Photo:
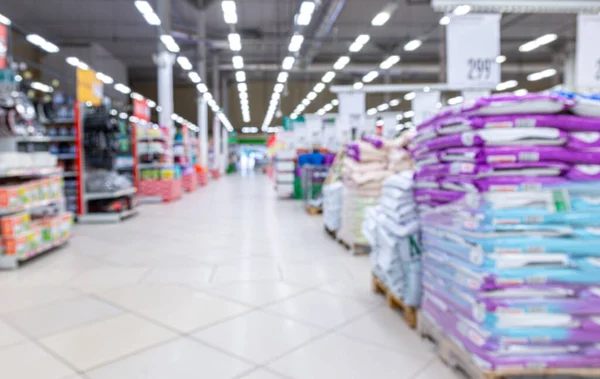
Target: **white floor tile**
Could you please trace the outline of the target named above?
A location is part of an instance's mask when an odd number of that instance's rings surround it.
[[[27,338],[16,330],[16,329],[11,326],[0,320],[0,349],[4,347],[10,346],[26,340]]]
[[[102,321],[90,324],[39,340],[45,346],[81,370],[86,370],[151,346],[175,338],[175,334],[167,330],[136,316],[126,314]]]
[[[242,261],[232,264],[222,264],[218,265],[212,282],[216,284],[232,282],[242,280],[252,281],[261,280],[281,280],[280,272],[276,264],[259,259],[260,260],[248,260]]]
[[[28,342],[0,349],[0,374],[3,378],[12,379],[34,379],[38,378],[51,379],[61,379],[70,375],[74,375],[76,373],[66,365],[38,346],[31,342]]]
[[[184,285],[188,285],[201,288],[207,286],[210,281],[211,274],[214,270],[214,268],[210,266],[202,266],[204,267],[182,268],[166,268],[164,267],[151,269],[143,278],[142,283],[146,283]]]
[[[251,361],[261,364],[283,354],[323,333],[322,329],[314,328],[286,318],[260,311],[250,313],[200,331],[193,335],[197,338],[221,349]]]
[[[415,377],[415,379],[466,379],[463,375],[452,370],[439,359],[435,359],[435,360]]]
[[[284,379],[284,377],[273,373],[264,369],[259,369],[241,377],[240,379]]]
[[[372,306],[356,300],[341,297],[318,291],[309,291],[286,300],[276,303],[265,308],[266,310],[287,316],[291,318],[326,328],[333,328],[360,315],[365,313],[372,309]]]
[[[122,378],[133,379],[137,378],[144,379],[164,379],[168,378],[179,379],[195,379],[199,378],[222,379],[229,379],[244,372],[253,366],[206,346],[188,339],[180,338],[144,351],[86,373],[90,379],[111,379]]]
[[[208,292],[215,293],[230,299],[254,306],[260,306],[287,298],[305,290],[305,287],[293,285],[278,281],[240,281],[211,288]]]
[[[80,326],[90,322],[102,320],[116,315],[123,312],[122,311],[105,303],[89,297],[79,296],[69,299],[56,301],[42,306],[34,307],[4,315],[5,320],[22,330],[30,336],[37,338],[45,337],[53,334]]]
[[[100,268],[87,270],[74,277],[68,284],[84,292],[96,292],[116,287],[138,283],[148,270],[145,268]]]
[[[336,334],[330,334],[297,350],[270,364],[269,367],[287,376],[297,379],[329,379],[333,378],[356,379],[372,378],[383,379],[409,379],[425,366],[426,362],[419,361],[408,355],[387,349],[365,344]]]
[[[79,292],[69,288],[61,287],[23,287],[19,288],[12,288],[9,290],[2,290],[1,301],[0,314],[11,312],[45,304],[64,299],[72,298],[80,295]]]

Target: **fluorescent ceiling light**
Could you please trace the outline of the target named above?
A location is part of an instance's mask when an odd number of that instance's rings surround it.
[[[144,15],[148,13],[154,13],[154,11],[151,5],[146,1],[140,0],[138,0],[134,2],[134,4],[140,13]]]
[[[371,71],[362,78],[362,81],[366,83],[370,83],[371,82],[379,76],[379,72],[377,71]]]
[[[380,64],[380,68],[386,70],[390,68],[401,60],[400,56],[396,55],[393,55],[389,57]]]
[[[423,92],[427,93],[430,92],[431,88],[430,90],[430,87],[426,86],[423,88]]]
[[[404,49],[406,51],[413,51],[417,49],[422,45],[422,41],[417,39],[410,41],[409,42],[405,44]]]
[[[89,70],[89,65],[84,62],[80,60],[77,65],[78,68],[85,71]]]
[[[399,99],[394,99],[389,102],[390,107],[394,107],[398,106],[401,102],[401,100]]]
[[[416,93],[414,92],[409,92],[411,93],[407,93],[404,97],[405,100],[410,101],[412,100],[416,97]]]
[[[245,82],[246,80],[246,75],[244,71],[237,71],[235,75],[236,77],[236,81],[239,82]]]
[[[299,13],[296,17],[296,24],[302,26],[306,26],[310,24],[312,18],[312,14],[304,13]]]
[[[285,83],[287,81],[289,74],[290,73],[284,72],[280,72],[277,78],[277,81],[280,83]]]
[[[335,78],[336,74],[334,71],[329,71],[322,77],[321,81],[324,83],[329,83]]]
[[[207,88],[206,84],[202,83],[198,83],[196,86],[199,92],[203,93],[208,92],[208,88]]]
[[[376,114],[377,113],[377,109],[376,108],[372,108],[367,110],[367,115],[371,116]]]
[[[291,39],[289,44],[288,49],[291,52],[298,52],[300,49],[304,40],[303,36],[299,34],[295,34]]]
[[[42,49],[49,53],[56,53],[60,51],[59,47],[52,43],[46,40],[42,37],[36,34],[31,34],[26,36],[26,40],[36,46],[37,46]]]
[[[331,111],[333,109],[333,105],[332,105],[329,103],[328,103],[323,106],[323,109],[327,112]]]
[[[316,4],[312,1],[304,1],[301,5],[299,13],[310,14],[312,14],[314,11],[316,7]]]
[[[554,69],[547,69],[542,71],[531,74],[527,76],[528,81],[537,81],[546,78],[551,77],[557,74],[557,71]]]
[[[317,95],[317,93],[310,91],[312,92],[308,93],[306,97],[307,99],[312,101],[312,100],[316,99]]]
[[[546,34],[532,41],[528,42],[524,44],[519,47],[519,51],[524,52],[529,52],[534,50],[544,45],[548,44],[557,40],[558,36],[555,34]]]
[[[0,15],[0,23],[5,24],[3,25],[10,26],[12,24],[11,20],[5,16],[1,14]]]
[[[120,118],[123,119],[127,119],[128,117],[127,113],[123,112],[122,111],[119,115]]]
[[[410,118],[414,117],[415,113],[414,111],[406,111],[408,112],[404,112],[403,115],[404,118]]]
[[[183,70],[189,71],[192,70],[193,67],[191,63],[187,57],[183,56],[178,56],[177,58],[177,62]]]
[[[174,53],[179,53],[180,49],[178,45],[175,41],[174,38],[170,35],[164,34],[160,36],[160,38],[162,42],[168,50]]]
[[[201,82],[201,78],[200,78],[199,74],[193,71],[192,71],[188,73],[188,76],[191,81],[196,84]]]
[[[339,100],[337,99],[333,99],[330,103],[334,106],[338,106],[339,104]]]
[[[524,96],[528,94],[528,90],[526,89],[520,89],[515,91],[514,90],[514,95],[519,96]]]
[[[519,83],[515,80],[510,80],[508,81],[507,81],[500,83],[496,86],[496,90],[499,91],[503,91],[516,87],[518,84]]]
[[[282,68],[285,70],[289,70],[293,68],[295,62],[295,58],[290,56],[289,56],[285,58],[284,59],[282,63]]]
[[[371,24],[373,25],[371,26],[383,26],[390,18],[391,14],[386,11],[385,11],[378,13],[372,20]]]
[[[439,24],[444,26],[449,24],[450,22],[450,17],[447,15],[445,15],[439,20]]]
[[[289,117],[294,120],[297,119],[298,115],[294,113]]]
[[[222,8],[225,22],[228,24],[236,24],[238,20],[237,15],[236,5],[235,1],[228,0],[224,0],[221,4],[222,4]]]
[[[159,104],[156,108],[156,111],[160,113],[161,111],[162,113],[162,108]]]
[[[149,108],[155,108],[156,106],[156,102],[152,101],[154,100],[147,99],[146,102]]]
[[[460,5],[455,8],[453,12],[454,15],[460,16],[468,14],[471,10],[471,6],[469,5]]]
[[[149,25],[156,26],[161,25],[161,21],[157,14],[153,13],[148,13],[143,15],[146,21]]]
[[[321,110],[318,110],[316,114],[320,116],[321,116],[325,115],[326,111],[323,109],[319,109]]]
[[[363,35],[359,35],[349,48],[349,51],[354,52],[359,52],[363,47],[370,40],[370,36],[366,34],[361,34]]]
[[[239,34],[237,33],[230,33],[228,36],[228,40],[230,45],[230,49],[233,51],[240,51],[242,47],[241,42],[241,38]]]
[[[400,113],[401,114],[397,114],[396,119],[399,121],[403,119],[403,115]]]
[[[496,57],[496,63],[501,64],[505,62],[506,62],[507,58],[507,57],[503,55],[500,55]]]
[[[385,103],[380,105],[377,108],[378,111],[382,112],[388,110],[390,108],[389,104]]]
[[[307,99],[303,99],[302,101],[302,105],[306,107],[310,105],[311,101]]]
[[[363,88],[364,87],[364,83],[362,82],[355,82],[353,86],[354,89],[359,90]]]
[[[451,105],[456,105],[461,103],[465,100],[464,99],[462,96],[459,96],[455,97],[448,99],[448,104]]]
[[[317,93],[320,93],[325,89],[326,85],[324,83],[320,82],[314,86],[313,91]]]
[[[274,92],[281,93],[283,92],[284,88],[284,84],[282,83],[277,83],[274,88]]]
[[[97,72],[96,75],[97,79],[101,80],[104,84],[110,84],[114,83],[114,82],[113,78],[109,76],[104,74],[101,72]]]
[[[140,94],[136,92],[132,92],[130,95],[130,97],[136,100],[143,101],[144,99],[144,97]]]
[[[203,98],[207,101],[214,100],[212,94],[210,92],[206,92],[203,94]]]
[[[246,92],[248,91],[248,87],[246,83],[242,82],[243,83],[238,83],[237,86],[239,92]]]
[[[238,70],[243,69],[244,65],[243,57],[238,55],[234,56],[233,55],[232,61],[234,69]]]
[[[281,96],[280,93],[276,92],[275,91],[272,95],[271,99],[274,100],[279,100]]]
[[[341,56],[335,63],[332,67],[336,70],[342,70],[350,61],[350,57],[346,56]]]
[[[38,82],[32,82],[31,84],[31,88],[42,92],[49,93],[53,92],[53,88],[51,86]]]
[[[124,94],[128,94],[131,93],[131,89],[123,84],[119,83],[118,83],[114,85],[115,90]]]
[[[70,56],[72,57],[67,57],[66,60],[67,63],[72,66],[77,67],[79,63],[79,59],[76,57],[74,57]]]

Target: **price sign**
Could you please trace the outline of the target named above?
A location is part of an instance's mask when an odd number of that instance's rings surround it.
[[[600,15],[580,14],[578,17],[578,21],[576,53],[576,82],[577,90],[582,91],[587,91],[596,92],[600,87],[600,51],[597,40],[600,33]]]
[[[462,16],[454,16],[446,29],[447,63],[447,73],[448,83],[452,88],[461,89],[495,88],[500,81],[501,75],[500,65],[495,60],[500,54],[500,15],[494,14],[469,14]]]

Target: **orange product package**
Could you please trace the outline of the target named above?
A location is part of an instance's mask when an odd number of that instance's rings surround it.
[[[19,194],[19,186],[9,185],[11,186],[4,186],[0,187],[0,208],[11,208],[22,204]]]
[[[29,250],[28,236],[25,232],[25,234],[14,236],[3,237],[3,241],[5,250],[4,255],[21,255],[27,253]]]
[[[31,227],[31,217],[29,213],[25,212],[20,213],[0,218],[0,233],[4,236],[12,236],[20,234],[27,230]]]

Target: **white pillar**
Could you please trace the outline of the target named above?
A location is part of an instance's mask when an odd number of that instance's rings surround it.
[[[576,74],[575,55],[569,51],[565,59],[564,66],[564,81],[563,86],[566,91],[576,91]]]
[[[229,162],[228,137],[228,132],[226,128],[222,128],[222,152],[223,150],[222,157],[222,168],[221,170],[223,174],[225,174],[228,167]]]
[[[173,156],[172,151],[175,132],[173,120],[171,118],[174,111],[173,86],[173,66],[175,59],[175,55],[168,51],[159,39],[158,46],[158,53],[155,58],[155,62],[158,67],[158,102],[162,109],[159,118],[160,125],[168,127],[169,133],[169,149],[171,150],[169,155],[171,160]],[[170,0],[157,0],[157,12],[159,17],[162,21],[160,33],[171,34],[171,15]]]
[[[221,126],[220,121],[217,114],[215,114],[213,120],[213,141],[214,161],[214,165],[213,169],[217,170],[221,170]],[[213,92],[212,94],[214,99],[218,102],[220,98],[219,94],[220,92],[219,67],[219,59],[217,54],[213,54]]]
[[[198,90],[197,107],[197,112],[199,131],[199,143],[200,145],[199,160],[200,165],[208,168],[208,123],[208,106],[206,101]],[[199,13],[198,22],[198,39],[197,50],[198,60],[197,64],[200,77],[205,84],[207,82],[206,63],[207,56],[206,51],[206,12],[203,8]],[[198,5],[203,7],[203,2],[200,0]]]

